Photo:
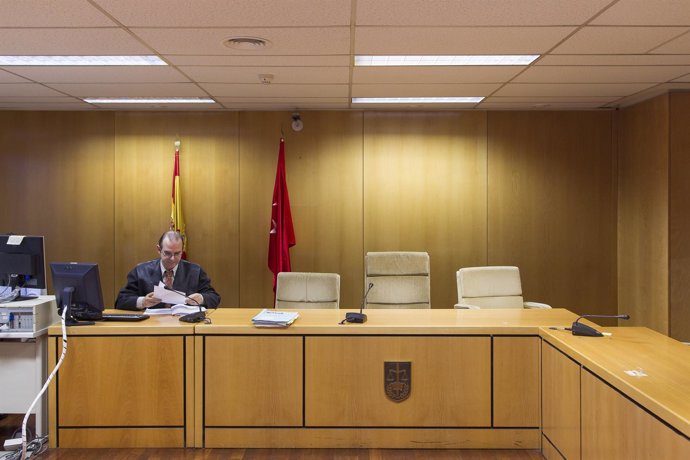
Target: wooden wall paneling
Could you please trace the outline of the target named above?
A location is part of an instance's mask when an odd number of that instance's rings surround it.
[[[364,116],[364,251],[425,251],[430,253],[431,269],[431,303],[433,308],[451,308],[457,302],[456,271],[463,266],[485,265],[486,258],[486,112],[387,113],[367,112]]]
[[[490,112],[488,118],[488,265],[515,265],[520,268],[525,299],[563,307],[579,313],[615,314],[617,309],[616,274],[616,171],[612,146],[612,117],[610,112]]]
[[[690,242],[688,236],[690,232],[690,208],[687,203],[690,196],[690,134],[687,129],[690,122],[690,93],[670,93],[669,176],[669,320],[669,335],[678,340],[690,343]]]
[[[341,275],[341,306],[359,306],[363,276],[362,267],[362,189],[361,112],[303,112],[304,130],[296,133],[290,129],[291,118],[289,112],[249,112],[240,114],[240,159],[242,175],[241,180],[240,231],[241,307],[267,307],[273,304],[272,276],[267,266],[268,234],[270,229],[271,201],[275,179],[281,127],[285,133],[286,173],[297,244],[290,251],[293,271],[335,272]]]
[[[1,232],[46,236],[45,240],[48,292],[52,293],[52,282],[49,272],[49,262],[61,261],[97,262],[99,266],[105,303],[113,294],[113,163],[114,147],[113,136],[114,126],[112,113],[64,112],[14,112],[0,112],[0,158],[4,167],[0,170],[0,193],[4,204],[0,210]]]
[[[188,240],[188,260],[201,264],[208,273],[221,296],[223,306],[237,306],[239,297],[238,212],[238,180],[237,113],[170,112],[162,113],[134,112],[120,112],[116,116],[115,244],[115,283],[118,288],[125,284],[127,272],[138,263],[158,257],[155,247],[160,234],[169,228],[175,139],[180,138],[180,185],[182,196],[182,206]]]
[[[619,213],[618,236],[618,287],[620,311],[632,315],[625,325],[647,326],[667,335],[668,332],[669,272],[668,236],[669,214],[669,191],[668,187],[669,161],[669,143],[668,139],[669,121],[669,100],[667,94],[619,111],[619,188],[618,205]]]

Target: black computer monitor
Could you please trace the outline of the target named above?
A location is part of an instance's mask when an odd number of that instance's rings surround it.
[[[0,235],[0,285],[8,286],[13,290],[17,288],[27,288],[46,289],[46,284],[44,250],[44,240],[43,236]],[[18,297],[13,300],[27,300],[24,298]],[[12,239],[19,241],[12,243]]]
[[[104,305],[97,263],[72,263],[52,262],[50,265],[54,290],[60,314],[62,314],[63,309],[67,307],[66,322],[68,326],[94,324],[92,320],[101,320]]]

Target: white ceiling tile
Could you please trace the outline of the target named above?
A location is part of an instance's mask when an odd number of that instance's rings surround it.
[[[191,28],[183,29],[179,28],[163,29],[139,28],[132,30],[160,54],[242,55],[316,55],[349,54],[350,44],[350,30],[346,27],[314,28],[227,28],[209,29]],[[272,44],[269,48],[257,51],[244,51],[232,49],[223,44],[225,40],[235,36],[247,36],[258,37],[269,40]]]
[[[287,84],[282,85],[278,84],[265,85],[259,84],[234,84],[212,83],[205,83],[200,86],[214,97],[254,97],[258,98],[271,97],[348,97],[348,85],[325,85],[313,84],[299,85],[295,84],[291,85]]]
[[[36,97],[65,96],[54,90],[39,84],[33,83],[2,83],[0,86],[0,97],[9,96]]]
[[[50,104],[67,103],[76,102],[81,104],[85,104],[81,100],[71,97],[61,95],[55,96],[54,95],[48,96],[31,97],[31,96],[4,95],[0,97],[0,101],[8,103],[20,103],[24,102],[29,103],[43,103]]]
[[[547,104],[560,103],[581,103],[604,104],[608,103],[617,99],[617,96],[599,97],[585,97],[551,96],[509,97],[491,96],[482,101],[482,105],[488,102],[495,103]]]
[[[224,103],[243,103],[248,104],[255,103],[259,103],[263,104],[270,103],[292,104],[293,105],[302,101],[307,101],[311,103],[317,103],[322,104],[346,102],[350,99],[346,97],[311,97],[307,98],[295,97],[264,97],[260,98],[252,97],[219,97],[217,100]]]
[[[618,55],[605,54],[597,55],[565,55],[548,55],[544,56],[535,62],[534,66],[550,65],[590,65],[594,66],[603,65],[632,65],[646,66],[661,65],[690,65],[690,54],[682,55],[646,55],[640,54]]]
[[[129,27],[145,26],[154,27],[243,27],[316,26],[348,26],[350,21],[350,1],[333,0],[196,0],[96,0],[96,2],[119,21]]]
[[[352,58],[348,55],[324,55],[302,56],[277,56],[273,55],[261,56],[230,56],[182,55],[174,55],[163,55],[163,58],[173,65],[180,66],[243,66],[247,67],[268,66],[274,66],[278,67],[282,66],[329,67],[346,67],[351,64]]]
[[[683,0],[619,0],[602,14],[591,22],[590,24],[603,25],[690,25],[690,2]]]
[[[86,0],[61,0],[57,1],[35,0],[2,0],[0,4],[0,27],[100,27],[115,26],[115,23]]]
[[[684,33],[690,29],[686,27],[584,27],[569,38],[562,44],[552,51],[553,54],[642,54],[657,47],[663,43]]]
[[[690,73],[673,80],[672,82],[689,82],[690,84]]]
[[[66,94],[81,98],[90,97],[200,97],[207,96],[197,85],[190,83],[143,83],[129,84],[125,83],[111,84],[59,84],[50,84],[49,86]]]
[[[11,73],[9,73],[17,70],[15,69],[9,69],[9,71],[0,70],[0,83],[30,83],[26,79]]]
[[[72,29],[48,28],[22,29],[14,28],[0,28],[0,54],[5,55],[117,55],[130,54],[134,55],[151,54],[149,50],[123,30],[111,28],[94,28]]]
[[[690,54],[690,33],[685,34],[660,46],[651,51],[651,53],[668,54]]]
[[[379,85],[361,84],[357,84],[352,86],[352,97],[460,97],[487,96],[500,87],[500,84],[383,84]]]
[[[317,83],[330,83],[347,84],[349,80],[349,67],[238,67],[216,66],[184,66],[179,69],[198,83],[242,83],[255,84],[259,82],[259,75],[269,74],[273,76],[272,84],[294,83],[298,84]]]
[[[346,98],[335,102],[312,102],[308,99],[302,99],[299,104],[275,102],[271,102],[263,103],[255,101],[251,103],[244,102],[224,102],[223,106],[232,110],[268,110],[272,111],[279,110],[283,110],[290,111],[295,110],[318,109],[339,109],[341,110],[349,108],[349,100]]]
[[[18,66],[10,68],[12,71],[34,81],[44,83],[161,83],[190,82],[182,74],[173,68],[166,66],[127,66],[123,67],[107,66],[59,66],[55,67],[49,66]]]
[[[357,0],[356,25],[363,25],[424,26],[511,25],[527,26],[536,25],[578,25],[588,20],[608,4],[611,0],[524,0],[516,1],[494,0]]]
[[[522,66],[471,66],[415,67],[402,66],[398,67],[355,67],[353,71],[353,84],[405,83],[493,83],[504,82],[512,78],[526,68]]]
[[[690,65],[686,66],[535,66],[528,69],[512,81],[516,83],[640,83],[644,82],[653,83],[663,82],[677,78],[690,72]]]
[[[578,96],[582,97],[601,96],[626,96],[646,89],[654,85],[651,84],[633,84],[629,83],[613,84],[544,84],[519,83],[509,83],[494,94],[496,96]]]
[[[575,29],[571,27],[487,27],[483,28],[461,27],[356,27],[355,48],[356,54],[365,55],[417,55],[510,54],[541,54],[554,46]]]

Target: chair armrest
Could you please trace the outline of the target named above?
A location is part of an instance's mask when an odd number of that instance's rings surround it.
[[[553,308],[550,305],[542,303],[532,302],[523,302],[524,308],[531,309],[549,309]]]
[[[464,304],[455,304],[454,307],[456,309],[480,309],[480,307],[474,305]]]

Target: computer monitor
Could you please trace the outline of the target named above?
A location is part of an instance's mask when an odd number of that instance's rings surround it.
[[[28,299],[18,296],[20,288],[46,289],[46,284],[44,250],[44,236],[0,235],[0,285],[8,287],[15,295],[3,295],[6,301]]]
[[[67,307],[66,324],[72,326],[94,324],[93,320],[101,320],[104,305],[97,263],[75,263],[53,262],[50,265],[54,290],[58,306],[58,311],[62,314],[63,309]]]

